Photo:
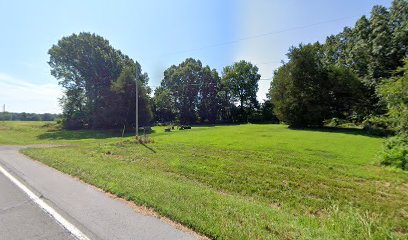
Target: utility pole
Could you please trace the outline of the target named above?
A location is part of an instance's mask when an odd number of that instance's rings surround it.
[[[135,108],[136,114],[135,112],[136,116],[136,141],[138,141],[138,130],[139,126],[138,117],[138,77],[137,70],[135,74],[136,78],[136,97],[135,101],[136,105]]]

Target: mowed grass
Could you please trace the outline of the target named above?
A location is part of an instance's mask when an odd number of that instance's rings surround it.
[[[76,131],[64,131],[43,123],[16,123],[0,122],[0,144],[24,144],[45,143],[66,144],[62,147],[24,150],[24,153],[44,163],[119,196],[154,209],[161,214],[170,218],[214,239],[406,239],[408,230],[408,174],[402,171],[381,167],[375,155],[380,151],[383,139],[364,135],[361,131],[328,129],[322,130],[292,130],[283,125],[249,125],[198,127],[188,130],[165,133],[163,127],[156,127],[150,136],[155,142],[147,145],[132,144],[131,137],[120,138],[118,132]]]
[[[121,132],[115,130],[105,131],[83,130],[70,131],[61,129],[55,122],[27,121],[0,121],[0,145],[21,145],[44,144],[60,144],[77,142],[75,143],[95,141],[99,139],[104,139],[117,137],[121,137]]]

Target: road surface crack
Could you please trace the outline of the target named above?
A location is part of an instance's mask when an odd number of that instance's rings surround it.
[[[15,204],[9,207],[5,207],[7,208],[0,209],[0,215],[4,214],[14,209],[22,206],[28,203],[32,202],[31,198],[30,200],[26,200]]]

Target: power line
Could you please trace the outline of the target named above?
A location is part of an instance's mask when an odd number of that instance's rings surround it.
[[[272,36],[274,35],[292,31],[299,30],[329,23],[339,21],[356,17],[357,16],[351,16],[347,17],[339,18],[318,22],[311,24],[300,26],[284,29],[278,31],[274,31],[245,37],[234,40],[223,42],[218,43],[201,47],[187,50],[178,51],[171,53],[159,55],[162,56],[166,56],[197,51],[204,50],[210,48],[212,48],[227,45],[234,44],[238,42],[243,41],[260,38]],[[260,63],[257,65],[273,63],[278,63],[282,61],[278,61],[274,60],[276,61],[271,61]],[[270,81],[274,78],[272,77],[268,78],[260,79],[262,81]],[[157,86],[149,86],[153,88],[159,87]],[[223,67],[218,67],[221,68]]]
[[[339,18],[318,22],[311,24],[300,26],[270,32],[254,35],[236,39],[235,40],[227,41],[209,45],[191,49],[178,51],[166,54],[159,55],[162,56],[174,55],[178,54],[191,52],[198,51],[206,49],[211,48],[227,45],[234,44],[239,42],[253,39],[266,37],[274,35],[292,31],[299,30],[311,27],[325,24],[339,21],[352,18],[354,18],[357,16],[351,16],[347,17]]]

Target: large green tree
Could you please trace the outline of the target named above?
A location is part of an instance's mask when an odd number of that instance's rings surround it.
[[[53,45],[49,51],[50,59],[49,64],[51,68],[51,74],[58,79],[59,83],[63,88],[64,94],[60,101],[63,109],[63,119],[66,127],[75,128],[110,128],[121,127],[125,125],[131,126],[134,122],[130,117],[132,109],[130,98],[134,98],[135,84],[136,78],[141,82],[140,86],[142,94],[141,108],[143,112],[148,113],[147,75],[142,74],[140,65],[132,60],[127,56],[112,47],[107,40],[102,37],[95,34],[85,33],[80,33],[64,37],[55,45]],[[141,118],[147,121],[149,117],[145,116]],[[113,87],[113,82],[117,82],[115,87]]]
[[[349,45],[346,59],[348,67],[354,70],[359,77],[364,78],[368,73],[368,67],[371,45],[369,40],[370,34],[370,23],[368,19],[363,15],[356,23],[354,28],[352,30],[348,44]]]
[[[367,99],[367,89],[360,80],[355,72],[346,67],[337,65],[333,65],[329,66],[326,66],[321,70],[325,73],[323,75],[328,83],[327,95],[328,103],[330,108],[329,117],[333,118],[362,121],[361,114],[367,114],[366,109],[366,105],[371,103]]]
[[[370,24],[371,34],[370,32],[369,40],[371,44],[371,52],[368,67],[369,84],[376,86],[380,83],[383,78],[387,78],[391,75],[391,70],[397,66],[393,65],[393,60],[391,54],[392,49],[391,40],[391,31],[389,23],[390,21],[390,15],[386,7],[380,6],[374,6],[374,7],[371,13]]]
[[[258,72],[258,67],[247,61],[242,60],[233,64],[233,65],[224,67],[222,77],[222,83],[224,88],[226,92],[225,95],[230,97],[230,102],[235,104],[239,104],[239,109],[240,121],[247,121],[247,118],[251,112],[252,109],[257,108],[259,104],[257,100],[258,82],[261,76]]]
[[[394,0],[390,8],[390,26],[392,34],[392,46],[391,53],[393,61],[393,65],[399,66],[403,66],[403,59],[408,57],[408,0]]]
[[[298,47],[291,48],[288,54],[289,62],[285,64],[275,71],[273,80],[271,84],[270,94],[276,116],[282,121],[287,123],[293,127],[319,126],[323,125],[324,120],[335,117],[346,118],[354,114],[360,103],[360,97],[363,90],[363,86],[355,74],[346,68],[341,66],[331,65],[329,67],[322,62],[322,46],[318,43],[313,44],[301,45]]]
[[[136,82],[138,85],[138,103],[139,107],[138,111],[139,122],[141,125],[145,125],[149,123],[153,116],[151,105],[152,105],[150,97],[151,89],[147,85],[149,79],[146,73],[141,74],[139,63],[133,64],[129,63],[122,71],[118,79],[113,82],[111,88],[115,94],[114,98],[111,101],[111,105],[113,114],[109,116],[111,122],[115,122],[121,126],[129,127],[135,125],[136,105]],[[135,72],[141,75],[136,76]]]
[[[320,61],[319,50],[320,44],[309,45],[301,45],[296,48],[294,47],[290,49],[288,54],[289,62],[285,64],[275,71],[273,80],[271,84],[270,94],[272,101],[275,106],[274,110],[277,117],[282,121],[287,123],[293,127],[316,126],[321,126],[323,122],[329,115],[330,109],[328,93],[329,91],[329,83],[327,80],[327,76],[323,70],[323,66]]]
[[[214,69],[211,70],[209,66],[207,66],[202,69],[202,74],[201,72],[202,77],[199,86],[200,87],[198,97],[198,114],[202,122],[203,121],[207,121],[213,123],[217,120],[220,105],[220,101],[218,93],[220,89],[220,78],[217,71]]]
[[[177,119],[176,118],[177,110],[175,106],[175,102],[170,92],[162,87],[159,87],[155,89],[153,101],[154,115],[155,121],[162,123],[173,122]]]
[[[164,73],[164,78],[161,83],[161,87],[169,96],[168,101],[171,101],[171,106],[174,106],[174,111],[178,120],[183,124],[190,123],[194,123],[198,121],[206,121],[215,122],[218,110],[218,91],[220,84],[220,79],[215,69],[211,70],[208,66],[204,67],[201,62],[202,61],[189,58],[180,64],[169,67]],[[157,95],[158,98],[163,96]],[[158,91],[158,94],[163,92]]]
[[[392,72],[403,64],[402,59],[408,55],[408,0],[393,0],[390,8],[388,9],[382,6],[374,6],[368,19],[364,15],[358,20],[353,28],[346,27],[343,31],[336,35],[333,35],[327,38],[323,46],[324,51],[323,58],[325,64],[330,65],[340,65],[352,69],[363,83],[366,87],[364,98],[367,103],[360,115],[379,115],[385,112],[385,106],[381,104],[380,98],[376,94],[377,87],[391,76]]]

